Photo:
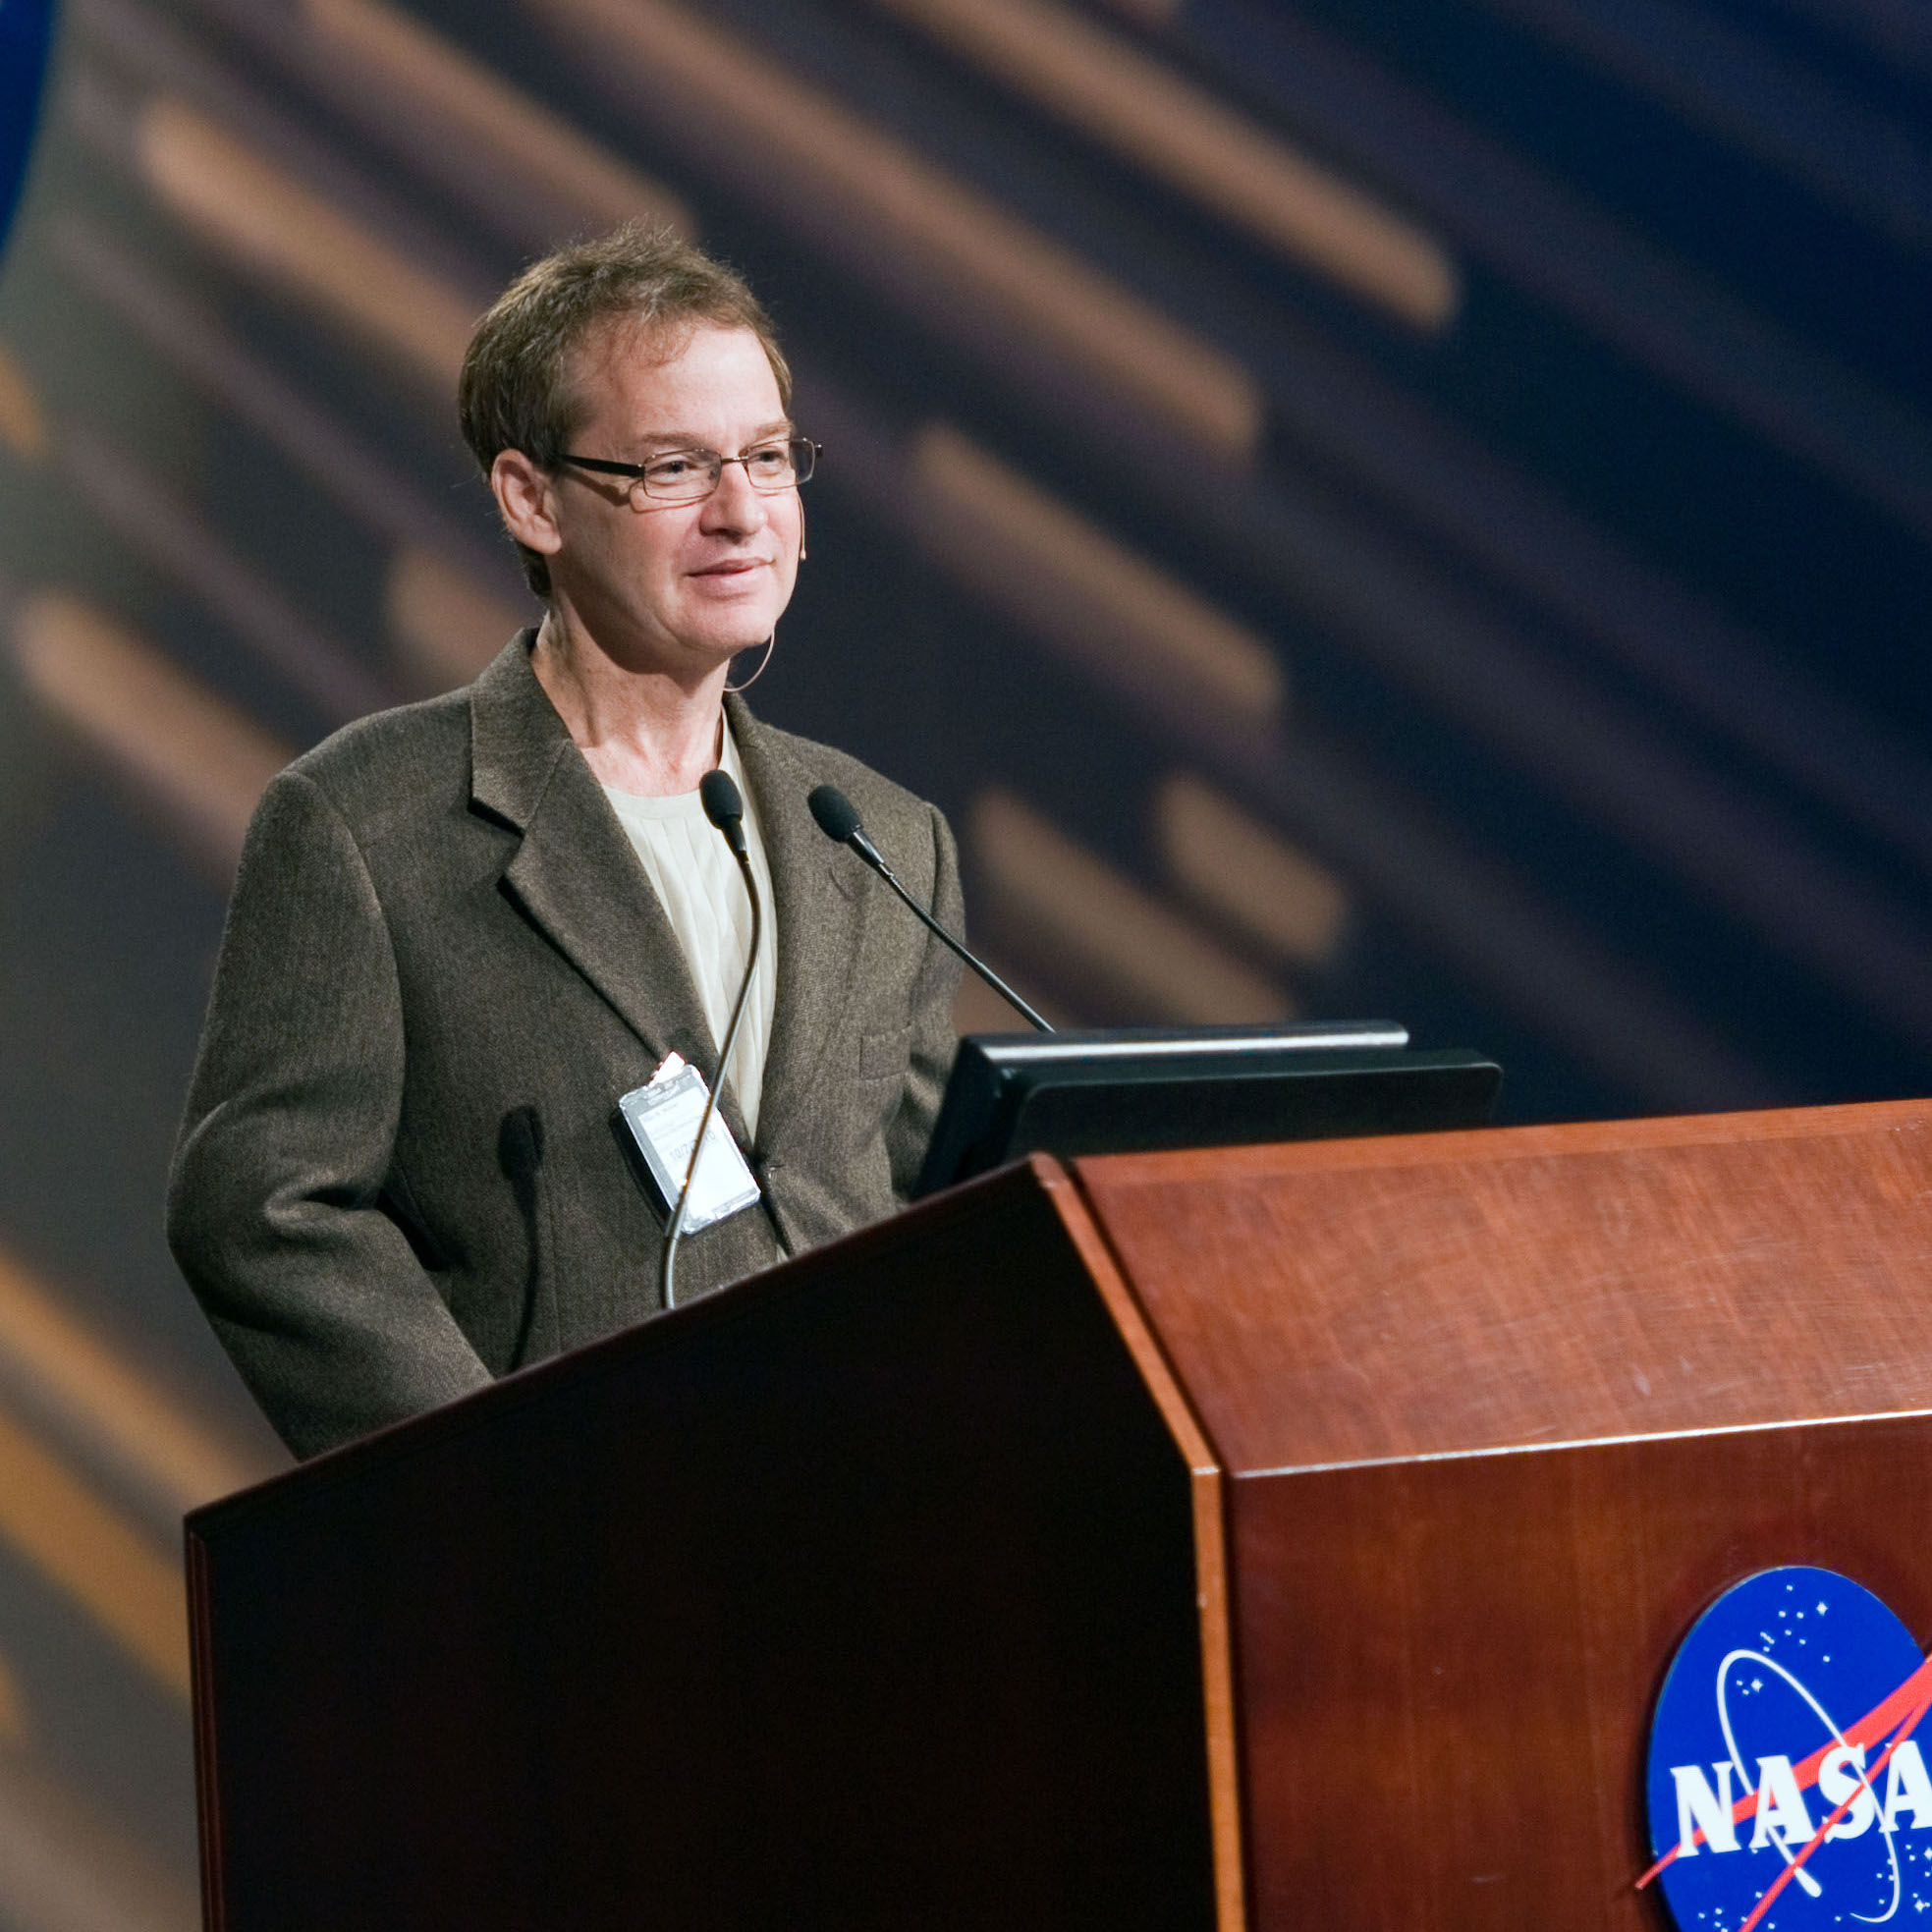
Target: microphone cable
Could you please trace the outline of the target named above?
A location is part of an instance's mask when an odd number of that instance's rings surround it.
[[[815,787],[807,797],[808,807],[821,832],[835,843],[848,847],[885,881],[902,902],[956,955],[1037,1030],[1053,1033],[1051,1024],[1000,977],[952,935],[908,892],[862,828],[858,812],[842,791],[828,783]]]
[[[743,823],[744,804],[738,786],[723,769],[714,769],[703,775],[698,788],[705,815],[726,840],[738,863],[749,897],[752,918],[749,952],[720,1050],[716,1077],[709,1088],[684,1181],[667,1227],[662,1249],[660,1273],[662,1305],[667,1310],[675,1307],[675,1278],[677,1249],[682,1238],[690,1190],[745,1008],[760,950],[763,914]]]

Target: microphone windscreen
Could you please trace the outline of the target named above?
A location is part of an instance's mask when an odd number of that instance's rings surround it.
[[[808,795],[808,808],[822,832],[837,844],[849,844],[861,829],[859,814],[841,790],[831,784],[821,784]]]
[[[720,832],[741,821],[743,816],[743,800],[738,787],[730,775],[721,769],[713,769],[703,775],[698,788],[703,808],[708,819]]]

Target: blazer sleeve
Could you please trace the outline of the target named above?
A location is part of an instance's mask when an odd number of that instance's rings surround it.
[[[341,813],[310,779],[292,769],[270,785],[248,831],[170,1183],[167,1233],[177,1260],[241,1374],[291,1450],[304,1456],[455,1398],[491,1380],[384,1200],[403,1181],[390,1171],[403,1095],[405,1033],[400,988],[386,922],[362,854]]]
[[[893,1193],[901,1204],[909,1200],[919,1176],[958,1044],[951,1014],[962,968],[952,953],[928,933],[911,998],[911,1053],[901,1103],[886,1132]],[[928,911],[950,932],[964,934],[965,918],[957,847],[948,822],[936,807],[927,807],[933,844],[933,889]]]

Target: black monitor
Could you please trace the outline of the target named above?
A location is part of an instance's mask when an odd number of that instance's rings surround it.
[[[1473,1128],[1489,1123],[1503,1073],[1494,1062],[1467,1050],[1412,1051],[1406,1028],[1393,1021],[970,1035],[960,1045],[915,1194],[923,1195],[1035,1150],[1067,1155],[1226,1145]]]

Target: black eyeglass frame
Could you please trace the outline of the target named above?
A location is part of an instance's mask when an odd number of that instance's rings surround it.
[[[761,442],[732,456],[697,448],[662,451],[656,461],[665,456],[707,457],[717,466],[709,487],[698,496],[661,497],[652,492],[647,477],[648,466],[564,453],[555,458],[555,462],[597,473],[623,477],[641,487],[651,501],[672,504],[703,501],[721,485],[724,466],[733,462],[745,467],[746,479],[755,493],[772,496],[801,485],[811,478],[824,446],[807,437],[799,435]],[[748,457],[781,442],[793,450],[794,475],[783,484],[763,488],[749,473]]]

